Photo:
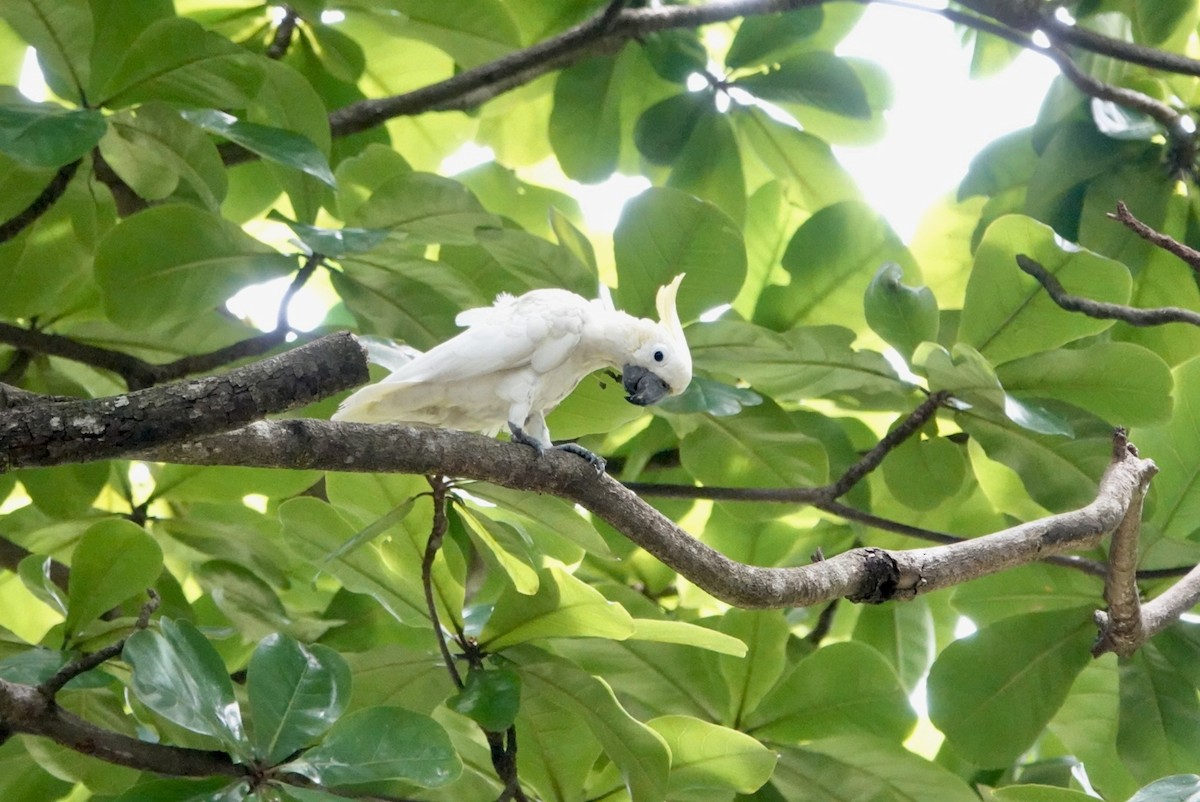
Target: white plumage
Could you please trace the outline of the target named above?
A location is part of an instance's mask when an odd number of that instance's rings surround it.
[[[541,450],[552,445],[544,418],[590,372],[609,366],[621,369],[628,400],[643,406],[682,392],[691,380],[691,359],[674,304],[682,274],[657,292],[658,321],[636,318],[597,300],[590,301],[563,289],[535,290],[516,297],[502,293],[492,306],[467,310],[457,315],[456,324],[466,327],[462,333],[403,364],[381,382],[362,388],[345,400],[333,420],[368,422],[403,422],[494,434],[507,424],[515,439]],[[569,447],[598,463],[602,463],[579,447]]]

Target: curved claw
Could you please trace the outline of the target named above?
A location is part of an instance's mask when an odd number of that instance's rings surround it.
[[[606,466],[606,460],[587,449],[575,443],[566,443],[554,446],[554,448],[578,455],[589,462],[595,469],[598,474],[604,474]]]
[[[538,456],[544,455],[546,446],[540,440],[527,434],[520,426],[510,422],[509,427],[512,441],[518,443],[532,447],[536,452]]]

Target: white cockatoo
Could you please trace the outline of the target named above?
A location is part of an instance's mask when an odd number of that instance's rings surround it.
[[[418,352],[379,383],[362,388],[346,399],[332,418],[340,421],[413,423],[495,435],[506,424],[514,441],[533,447],[540,454],[553,447],[545,418],[587,375],[606,366],[620,369],[628,402],[646,407],[685,390],[692,378],[692,360],[675,306],[682,273],[656,293],[659,322],[629,315],[600,300],[589,300],[561,288],[534,290],[517,297],[502,293],[492,306],[467,310],[456,316],[456,323],[466,330],[425,353]],[[558,447],[581,455],[602,472],[604,460],[574,443]]]

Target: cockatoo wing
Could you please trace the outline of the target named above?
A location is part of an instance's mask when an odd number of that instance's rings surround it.
[[[540,290],[516,298],[502,295],[493,306],[464,311],[455,320],[467,330],[415,359],[385,379],[385,383],[404,382],[454,382],[529,366],[539,373],[544,373],[562,364],[579,344],[589,307],[585,300],[570,292],[559,290]]]

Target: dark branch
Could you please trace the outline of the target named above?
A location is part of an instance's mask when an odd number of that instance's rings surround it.
[[[196,437],[229,430],[274,413],[292,409],[365,382],[368,377],[365,353],[350,334],[331,335],[284,353],[219,375],[171,384],[107,398],[24,406],[0,412],[0,469],[115,458],[140,448],[187,441]]]
[[[1171,323],[1185,323],[1200,327],[1200,313],[1176,307],[1164,307],[1148,309],[1140,309],[1118,304],[1096,301],[1067,293],[1058,279],[1047,271],[1042,265],[1025,255],[1017,255],[1016,260],[1021,269],[1038,280],[1055,303],[1065,310],[1077,312],[1093,318],[1119,320],[1134,326],[1142,327],[1155,326]]]
[[[45,188],[26,208],[10,219],[0,224],[0,243],[11,240],[45,213],[62,197],[83,160],[79,159],[60,168]]]
[[[95,668],[121,654],[127,639],[123,638],[116,642],[67,664],[61,668],[51,677],[37,688],[47,700],[52,700],[63,687],[74,678]],[[147,588],[148,600],[141,609],[134,626],[135,631],[146,628],[154,611],[158,608],[160,598],[155,590]]]
[[[436,556],[441,547],[448,525],[446,513],[446,498],[449,484],[443,477],[430,475],[427,479],[431,487],[434,512],[431,532],[424,551],[421,568],[422,583],[427,609],[446,669],[455,687],[461,690],[464,684],[453,656],[448,648],[445,632],[441,625],[434,594],[432,571]]]
[[[1108,217],[1121,223],[1143,239],[1161,249],[1165,250],[1183,261],[1196,271],[1200,272],[1200,252],[1175,239],[1152,228],[1136,218],[1130,211],[1124,202],[1118,200],[1116,213],[1108,213]]]
[[[276,28],[271,42],[264,53],[267,58],[276,60],[282,58],[287,52],[291,44],[298,20],[298,16],[290,6],[285,5],[281,7],[284,13],[282,18]]]

